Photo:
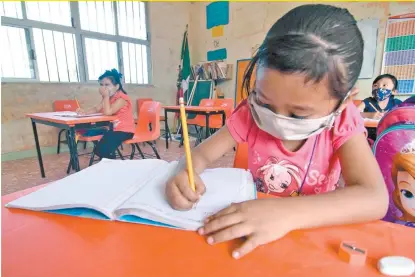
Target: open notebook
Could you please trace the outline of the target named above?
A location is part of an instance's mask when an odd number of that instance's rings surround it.
[[[97,113],[81,115],[75,112],[67,111],[63,112],[58,112],[54,114],[54,116],[61,117],[81,118],[90,117],[102,116],[104,114],[100,113]]]
[[[171,208],[167,202],[165,195],[165,185],[167,180],[177,172],[177,163],[154,159],[136,160],[110,160],[104,159],[99,163],[51,184],[30,194],[8,203],[5,207],[26,209],[40,211],[46,211],[63,214],[84,217],[122,221],[178,228],[189,230],[195,230],[201,227],[204,219],[233,203],[242,202],[256,198],[256,191],[251,174],[243,169],[227,168],[208,169],[200,175],[206,186],[206,192],[192,210],[186,211],[177,211]]]

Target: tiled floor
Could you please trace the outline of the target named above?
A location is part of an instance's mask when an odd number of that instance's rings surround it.
[[[47,155],[43,156],[43,161],[45,169],[46,178],[41,178],[37,157],[4,162],[3,161],[1,166],[2,170],[1,183],[1,194],[4,195],[38,185],[57,180],[67,176],[66,171],[69,158],[69,153],[62,153],[58,155]],[[179,148],[176,142],[171,143],[167,151],[165,147],[165,141],[157,141],[157,148],[162,159],[169,161],[176,160],[184,153],[183,148]],[[233,164],[234,152],[232,151],[209,167],[231,167]],[[87,167],[90,155],[85,155],[80,157],[80,162],[81,168]],[[145,153],[152,154],[152,150],[150,146],[142,146],[141,148]],[[128,146],[124,146],[124,154],[130,154],[130,149]]]

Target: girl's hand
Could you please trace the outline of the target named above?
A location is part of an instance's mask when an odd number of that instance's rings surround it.
[[[109,94],[109,89],[105,87],[101,86],[99,89],[99,92],[103,98],[108,97],[109,97],[110,93]]]
[[[384,113],[378,112],[376,112],[375,116],[374,114],[374,119],[381,119],[384,115]]]
[[[205,222],[205,226],[199,229],[199,234],[208,236],[207,240],[209,244],[214,244],[239,238],[246,237],[247,239],[241,246],[232,253],[232,256],[237,259],[247,254],[259,246],[278,239],[282,237],[289,232],[294,229],[294,220],[293,218],[295,214],[285,207],[284,202],[277,199],[261,199],[259,200],[253,200],[237,204],[233,204],[229,207],[208,218]]]
[[[166,193],[167,199],[169,203],[174,209],[179,210],[190,210],[198,201],[205,191],[205,186],[203,182],[200,177],[196,173],[194,176],[196,188],[196,193],[192,190],[189,184],[187,171],[184,170],[179,173],[167,183],[166,189]]]

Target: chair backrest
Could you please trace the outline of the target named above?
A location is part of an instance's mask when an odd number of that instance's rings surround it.
[[[153,99],[151,98],[138,98],[137,101],[137,117],[140,112],[140,109],[143,103],[147,101],[153,101]]]
[[[215,99],[215,103],[214,106],[217,106],[225,108],[225,113],[227,118],[229,118],[234,109],[234,100],[231,98],[226,98],[222,99]]]
[[[248,143],[240,143],[242,144],[238,144],[235,155],[233,167],[235,168],[248,169]]]
[[[199,104],[199,107],[213,107],[215,103],[214,99],[202,99]],[[203,115],[198,114],[192,119],[193,123],[203,124],[205,121],[205,116]]]
[[[53,102],[54,110],[55,112],[70,111],[76,111],[79,107],[78,102],[75,100],[57,100]]]
[[[154,101],[144,101],[141,106],[139,112],[139,116],[135,132],[136,135],[141,134],[146,134],[150,133],[154,137],[156,138],[160,136],[160,119],[161,103]]]
[[[215,100],[213,99],[202,99],[199,104],[200,107],[211,107],[215,105]]]
[[[359,106],[362,102],[364,100],[360,100],[357,99],[353,100],[353,102],[355,106]]]

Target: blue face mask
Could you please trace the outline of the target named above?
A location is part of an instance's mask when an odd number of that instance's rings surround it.
[[[374,93],[375,97],[378,101],[382,101],[388,99],[392,94],[392,90],[388,89],[380,88],[373,90],[373,95]]]

